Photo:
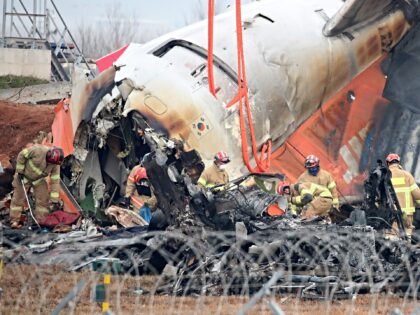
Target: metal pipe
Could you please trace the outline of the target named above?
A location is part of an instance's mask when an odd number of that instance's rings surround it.
[[[36,24],[37,20],[36,13],[37,15],[37,0],[33,0],[33,12],[34,16],[33,19],[33,23],[32,38],[35,39],[37,28]],[[32,44],[32,48],[35,48],[35,41],[33,40]]]
[[[3,3],[3,16],[2,27],[2,31],[3,47],[6,47],[6,42],[5,38],[6,30],[6,20],[7,2],[9,0],[4,0]]]
[[[40,225],[36,219],[33,213],[29,198],[26,190],[24,182],[22,178],[19,178],[25,195],[26,200],[28,204],[29,211],[32,218],[39,228],[40,228]]]
[[[44,0],[44,13],[43,13],[45,17],[44,18],[44,29],[43,36],[46,40],[47,38],[47,29],[48,25],[47,18],[47,0]]]
[[[25,14],[21,14],[28,17],[31,22],[35,27],[35,29],[39,37],[42,39],[41,33],[39,31],[36,27],[36,25],[34,25],[34,23],[31,17],[33,15],[31,14],[30,14],[24,5],[22,1],[23,0],[19,0],[20,4],[22,5],[23,9],[25,12]]]
[[[15,8],[14,9],[15,12],[7,12],[4,14],[11,16],[26,16],[31,17],[29,16],[39,17],[43,17],[44,15],[45,14],[35,13],[21,13],[17,12]]]
[[[12,31],[13,19],[13,15],[11,15],[10,20],[10,25],[9,36],[12,36]],[[14,8],[14,0],[11,0],[11,12],[13,12]]]
[[[18,15],[18,18],[24,29],[26,33],[25,32],[26,36],[28,36],[29,38],[30,34],[30,29],[29,31],[25,24],[23,20],[22,19],[21,15]],[[19,36],[22,37],[19,33],[18,31]]]
[[[77,44],[75,40],[69,30],[68,33],[70,37],[73,42],[73,43],[77,49],[79,53],[82,57],[83,62],[85,63],[89,71],[93,74],[91,69],[90,69],[89,65],[86,60],[80,49]],[[60,18],[66,29],[67,31],[68,29],[68,28],[58,9],[53,0],[50,0],[55,10]]]

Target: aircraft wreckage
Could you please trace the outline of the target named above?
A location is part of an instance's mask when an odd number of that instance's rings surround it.
[[[216,98],[209,90],[205,24],[198,24],[143,45],[132,44],[123,50],[102,60],[101,67],[111,60],[98,77],[89,81],[81,71],[77,72],[70,105],[61,103],[56,107],[56,119],[53,126],[54,144],[63,147],[67,157],[62,170],[64,208],[76,208],[101,227],[93,227],[86,218],[79,231],[68,234],[35,236],[24,231],[4,230],[6,260],[19,263],[64,264],[70,271],[86,268],[98,257],[118,258],[125,272],[135,274],[164,273],[156,289],[157,293],[186,294],[250,294],[261,288],[276,270],[283,271],[274,288],[279,292],[296,292],[305,297],[350,297],[356,293],[390,291],[416,297],[419,289],[420,251],[402,237],[390,241],[384,234],[398,218],[384,169],[378,165],[365,183],[364,196],[356,206],[343,205],[331,225],[318,219],[304,221],[288,213],[280,217],[268,217],[265,212],[270,205],[286,203],[281,196],[270,194],[270,187],[286,176],[293,181],[302,170],[301,155],[313,149],[325,160],[325,169],[333,170],[343,197],[356,193],[352,186],[363,183],[362,172],[373,167],[372,154],[388,148],[375,133],[375,113],[381,108],[385,78],[378,65],[388,51],[405,48],[396,46],[418,19],[419,6],[416,1],[314,1],[301,2],[279,1],[262,1],[244,8],[244,43],[252,114],[254,118],[256,146],[260,148],[270,141],[276,159],[268,170],[274,174],[247,174],[240,137],[239,104],[230,104],[240,84],[236,71],[235,29],[229,23],[234,13],[227,13],[215,19],[216,28],[223,26],[225,34],[216,40],[214,60]],[[106,227],[116,222],[104,212],[123,195],[128,170],[141,161],[145,166],[158,201],[158,209],[149,226],[132,226],[114,231]],[[196,185],[199,176],[216,151],[224,148],[233,157],[230,172],[239,177],[222,190],[203,190]],[[326,137],[310,145],[307,138],[302,144],[306,149],[286,145],[301,140],[295,133],[310,134],[317,125]],[[323,110],[328,109],[326,119],[335,118],[335,123],[323,125],[315,119],[312,125],[306,125]],[[246,188],[240,184],[251,176],[258,177],[264,185]],[[417,151],[406,156],[417,173],[418,139],[414,139]],[[343,118],[349,125],[340,129],[340,109],[345,111]],[[297,25],[293,15],[302,16],[306,23]],[[360,148],[358,156],[348,149],[350,145]],[[411,31],[412,38],[417,36],[416,25]],[[411,112],[410,116],[415,122],[417,116]],[[367,163],[362,152],[368,152]]]
[[[86,269],[98,258],[110,258],[121,261],[123,272],[134,274],[163,274],[156,288],[155,294],[254,294],[270,279],[274,272],[282,271],[274,287],[275,292],[292,293],[307,298],[349,298],[356,294],[366,293],[393,292],[415,297],[418,291],[420,251],[408,242],[400,239],[388,240],[380,231],[389,228],[397,217],[387,191],[391,186],[386,168],[381,166],[372,171],[366,183],[365,201],[360,209],[346,206],[335,217],[336,224],[329,224],[317,218],[308,221],[300,219],[290,213],[277,217],[269,217],[265,212],[272,203],[282,204],[284,197],[270,194],[257,187],[246,187],[239,185],[250,176],[257,176],[264,180],[273,180],[273,175],[253,174],[241,177],[229,183],[229,189],[204,191],[195,185],[204,165],[196,151],[185,151],[180,144],[158,134],[140,117],[133,117],[136,124],[145,131],[143,137],[150,150],[142,162],[149,173],[161,210],[153,216],[149,226],[136,226],[125,229],[114,230],[102,227],[98,234],[96,228],[87,224],[83,230],[61,235],[43,235],[36,237],[27,231],[4,230],[4,236],[6,262],[48,265],[64,265],[69,272]]]

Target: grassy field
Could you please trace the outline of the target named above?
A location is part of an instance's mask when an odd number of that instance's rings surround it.
[[[33,85],[48,83],[49,81],[36,78],[32,77],[26,77],[10,75],[5,75],[7,76],[0,76],[0,89],[12,88],[16,88]]]
[[[92,294],[95,281],[102,281],[101,276],[92,272],[71,273],[62,271],[59,267],[42,268],[25,265],[5,266],[0,284],[4,291],[1,304],[1,314],[49,314],[60,301],[83,277],[89,283],[79,295],[75,303],[70,306],[74,314],[101,314],[101,304],[92,301]],[[109,288],[109,297],[110,309],[116,314],[212,314],[236,314],[248,300],[248,297],[228,296],[198,296],[178,297],[147,294],[136,294],[135,289],[140,288],[146,291],[152,291],[159,278],[151,277],[112,276]],[[310,315],[331,314],[388,314],[394,308],[398,307],[406,314],[410,314],[419,303],[410,299],[404,299],[394,296],[382,295],[361,295],[351,300],[329,301],[314,301],[302,300],[292,296],[278,296],[272,297],[286,314],[306,314]],[[248,314],[271,314],[266,298],[256,305]],[[71,313],[70,309],[66,309],[63,314]]]

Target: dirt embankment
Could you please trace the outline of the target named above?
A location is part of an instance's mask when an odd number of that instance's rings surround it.
[[[36,137],[40,131],[50,132],[52,123],[54,118],[54,106],[48,105],[35,105],[17,104],[9,102],[0,101],[0,161],[4,166],[8,165],[9,159],[15,159],[22,148]]]
[[[13,177],[14,170],[9,162],[11,160],[15,160],[20,151],[27,143],[32,142],[42,130],[47,133],[51,131],[51,127],[54,117],[54,106],[48,105],[31,105],[11,103],[11,102],[0,101],[0,162],[4,171],[0,175],[0,199],[4,197],[12,188],[11,184]]]

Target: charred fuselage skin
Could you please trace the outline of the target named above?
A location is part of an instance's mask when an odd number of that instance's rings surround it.
[[[344,5],[341,0],[276,1],[266,0],[242,7],[245,60],[256,140],[259,145],[272,138],[275,151],[289,135],[323,104],[355,77],[397,44],[411,26],[400,7],[390,5],[384,10],[355,25],[350,25],[336,34],[326,34],[326,16],[332,17]],[[142,45],[131,44],[115,64],[125,66],[111,74],[117,86],[113,89],[111,94],[103,98],[99,105],[106,107],[120,99],[125,115],[138,111],[154,129],[163,131],[168,137],[183,140],[187,149],[196,149],[206,163],[210,163],[215,153],[220,150],[226,150],[232,159],[227,169],[233,177],[248,172],[243,162],[238,112],[238,104],[227,109],[226,104],[234,97],[237,88],[235,78],[237,50],[236,46],[235,15],[232,10],[215,18],[215,31],[214,53],[224,64],[215,63],[215,84],[219,92],[213,97],[208,88],[206,47],[207,43],[207,22],[202,22],[169,34]],[[108,87],[108,78],[105,73],[88,84],[95,89],[85,89],[73,103],[78,108],[87,108],[86,103],[94,98],[86,95],[101,89],[101,84]],[[80,119],[72,124],[78,126]],[[178,44],[173,42],[183,40]]]
[[[318,1],[293,2],[285,1],[264,1],[244,8],[244,45],[248,82],[257,141],[259,146],[270,137],[277,147],[303,122],[318,108],[345,85],[399,42],[410,27],[401,9],[392,10],[369,21],[352,27],[344,34],[328,37],[323,34],[325,20],[320,16],[319,9],[331,15],[340,9],[342,1]],[[163,63],[170,62],[166,71],[155,70],[151,81],[140,79],[143,69],[149,68],[141,64],[150,62],[149,58],[142,58],[141,53],[151,54],[166,41],[173,38],[186,40],[201,47],[206,47],[207,24],[203,22],[160,38],[140,47],[130,46],[116,63],[136,65],[138,73],[135,77],[141,81],[143,90],[132,95],[126,111],[136,110],[162,124],[172,137],[183,139],[190,147],[198,150],[206,160],[211,159],[214,152],[223,149],[230,153],[233,161],[230,171],[238,175],[246,171],[242,159],[239,122],[236,105],[227,110],[224,106],[229,100],[223,97],[211,100],[207,84],[191,76],[190,61],[188,53],[171,56],[159,56]],[[215,55],[236,71],[236,48],[234,12],[229,12],[216,18],[215,37]],[[165,113],[151,110],[142,94],[165,103]],[[219,80],[216,74],[216,86],[224,90],[236,88],[234,81]],[[201,118],[210,128],[198,136],[195,128]],[[123,68],[117,77],[133,78],[129,68]],[[175,75],[169,78],[167,74],[172,71]],[[268,17],[272,22],[257,15]],[[149,72],[146,77],[151,79]]]

